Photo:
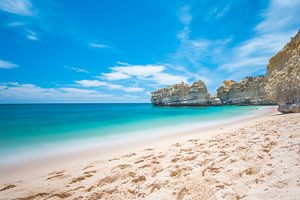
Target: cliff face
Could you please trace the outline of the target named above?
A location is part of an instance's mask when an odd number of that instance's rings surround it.
[[[211,98],[209,92],[208,94],[207,88],[204,82],[200,80],[195,82],[191,85],[191,86],[182,82],[183,83],[173,85],[165,88],[160,89],[151,93],[152,94],[151,101],[154,105],[169,106],[178,106],[183,105],[196,106],[219,105],[221,104],[220,100]]]
[[[285,47],[269,60],[269,63],[267,67],[267,83],[265,87],[266,92],[269,98],[277,102],[279,106],[278,109],[279,111],[284,113],[293,112],[300,112],[300,30]]]
[[[270,105],[275,103],[271,101],[266,99],[265,91],[264,89],[266,82],[266,80],[264,76],[259,76],[257,77],[249,77],[245,78],[240,82],[236,82],[231,80],[229,81],[223,81],[224,85],[219,87],[217,91],[217,98],[221,99],[221,100],[223,104],[236,105]]]

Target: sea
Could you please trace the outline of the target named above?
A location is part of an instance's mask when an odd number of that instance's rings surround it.
[[[259,106],[220,106],[198,107],[158,107],[148,103],[124,103],[104,104],[99,103],[95,104],[0,104],[0,163],[6,159],[16,155],[21,155],[27,152],[37,152],[42,149],[46,149],[52,145],[60,145],[65,147],[69,144],[83,143],[88,140],[97,141],[104,143],[110,138],[127,137],[130,141],[132,133],[139,134],[153,134],[150,130],[155,129],[157,134],[159,128],[165,128],[189,124],[194,125],[217,124],[232,119],[246,116],[263,107]]]

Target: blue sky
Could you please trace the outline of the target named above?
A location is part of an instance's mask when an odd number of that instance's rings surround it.
[[[269,1],[257,0],[222,0],[218,1],[204,0],[177,1],[173,0],[109,0],[90,0],[86,1],[78,0],[0,0],[0,103],[53,102],[150,102],[150,92],[159,88],[184,81],[190,83],[196,80],[201,79],[205,81],[211,94],[215,94],[217,87],[226,79],[232,79],[238,81],[244,77],[265,74],[268,59],[284,46],[297,31],[300,26],[300,0],[273,0]]]

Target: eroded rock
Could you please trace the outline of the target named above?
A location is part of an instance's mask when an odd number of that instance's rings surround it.
[[[154,105],[167,106],[182,106],[186,105],[191,106],[200,106],[217,105],[221,105],[221,101],[217,99],[212,98],[208,92],[207,88],[205,84],[202,80],[201,80],[194,82],[191,86],[183,82],[179,84],[177,84],[164,88],[158,90],[151,93],[152,94],[151,101]]]
[[[296,112],[300,112],[300,30],[298,32],[285,47],[269,60],[269,63],[267,67],[267,83],[265,87],[266,93],[268,97],[272,100],[277,102],[279,106],[278,110],[283,113]]]
[[[267,99],[266,96],[265,90],[264,88],[266,84],[266,78],[263,76],[258,76],[256,77],[247,77],[240,81],[241,82],[236,82],[232,80],[226,80],[222,83],[224,84],[218,88],[217,93],[217,98],[221,99],[223,105],[271,105],[276,104],[272,101]]]

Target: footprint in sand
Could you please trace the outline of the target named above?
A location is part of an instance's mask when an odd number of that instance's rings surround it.
[[[163,168],[160,166],[154,166],[156,167],[152,168],[151,175],[153,177],[157,175],[159,173],[163,171]]]
[[[84,172],[84,174],[85,175],[81,176],[71,179],[73,180],[69,183],[72,184],[83,181],[84,180],[87,178],[92,177],[96,172],[96,170],[91,170],[93,171],[88,171]]]
[[[95,189],[96,188],[100,188],[104,186],[105,185],[111,184],[111,183],[115,182],[118,178],[118,176],[116,175],[110,175],[112,176],[107,176],[102,179],[101,179],[98,181],[97,181],[95,185],[93,185],[85,190],[87,191],[85,192],[89,192]]]
[[[0,189],[0,192],[3,191],[13,188],[14,188],[17,186],[13,184],[8,184],[10,185],[7,185]]]
[[[49,173],[47,179],[45,180],[60,179],[64,178],[68,177],[68,176],[64,174],[65,170],[60,170],[62,171],[56,171]]]
[[[32,194],[31,195],[20,198],[17,199],[21,199],[28,200],[34,199],[38,199],[37,198],[41,199],[43,197],[49,196],[50,194],[51,193],[41,192],[40,193]]]
[[[122,157],[122,158],[126,158],[131,157],[136,155],[136,153],[129,153],[131,154],[127,154],[123,156]]]
[[[112,168],[111,171],[115,171],[119,169],[123,170],[132,166],[128,164],[122,164],[120,165],[119,165],[115,167]]]
[[[145,149],[143,150],[145,151],[153,151],[155,149],[149,148]]]
[[[141,169],[148,168],[152,165],[150,164],[145,164],[141,166],[137,169]]]
[[[90,171],[86,171],[83,173],[87,176],[85,177],[90,177],[94,175],[96,172],[96,170],[92,170]]]
[[[52,197],[57,197],[63,199],[70,197],[72,194],[68,192],[63,192],[61,193],[56,193],[50,196],[49,199],[54,198]]]
[[[88,165],[81,170],[85,170],[93,167],[95,166],[91,164],[89,165]]]
[[[81,176],[79,177],[73,178],[71,182],[69,183],[71,184],[79,182],[86,179],[86,177],[85,176]]]
[[[147,178],[143,175],[136,175],[132,180],[133,183],[144,182],[146,179]]]
[[[259,170],[257,168],[253,167],[250,167],[246,169],[239,173],[240,178],[241,177],[245,174],[249,176],[252,175],[257,174]]]
[[[152,193],[153,193],[155,189],[156,190],[160,190],[161,189],[161,185],[155,182],[149,185],[149,186],[151,189],[150,188],[151,192]]]
[[[192,155],[194,156],[189,156],[184,158],[184,161],[191,161],[195,160],[198,156],[199,155]]]

